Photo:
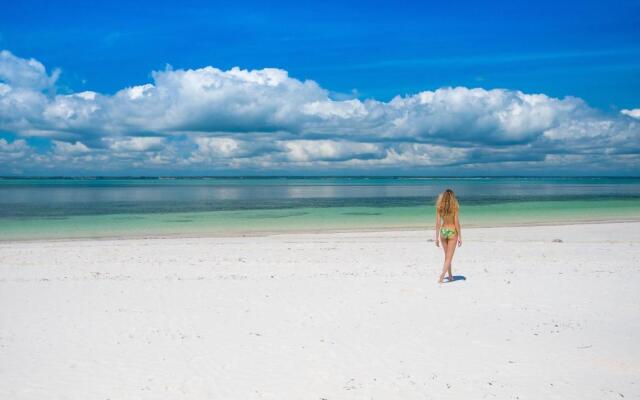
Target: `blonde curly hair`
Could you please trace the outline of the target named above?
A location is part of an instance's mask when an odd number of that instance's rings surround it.
[[[443,217],[452,215],[456,213],[459,209],[459,204],[456,197],[452,189],[447,189],[438,196],[436,203],[436,207],[438,214]]]

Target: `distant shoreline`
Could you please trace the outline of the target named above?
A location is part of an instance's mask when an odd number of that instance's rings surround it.
[[[504,178],[565,178],[570,179],[581,178],[636,179],[640,179],[640,176],[614,175],[465,175],[393,175],[236,175],[178,175],[174,176],[170,175],[152,175],[120,176],[116,175],[112,176],[107,175],[83,176],[0,176],[0,180],[33,180],[37,179],[48,180],[98,180],[121,179],[139,180],[168,179],[320,179],[327,178],[331,179],[338,178],[346,179],[353,178],[365,178],[370,179],[375,178],[394,179],[392,178],[407,179],[415,178],[436,179],[454,179],[487,178],[497,179]]]

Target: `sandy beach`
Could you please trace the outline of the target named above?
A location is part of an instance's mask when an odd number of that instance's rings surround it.
[[[558,399],[640,399],[640,222],[464,229],[464,245],[456,251],[453,269],[457,281],[437,285],[443,253],[432,241],[434,231],[396,231],[267,235],[263,236],[0,242],[0,398],[5,399]]]

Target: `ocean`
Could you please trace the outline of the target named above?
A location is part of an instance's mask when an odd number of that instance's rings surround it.
[[[0,178],[0,240],[56,239],[61,238],[252,234],[267,232],[375,229],[433,229],[435,217],[434,203],[438,194],[449,187],[455,191],[461,204],[461,226],[496,226],[640,220],[640,178],[604,177],[262,177],[194,177],[116,178],[100,177],[96,178]]]

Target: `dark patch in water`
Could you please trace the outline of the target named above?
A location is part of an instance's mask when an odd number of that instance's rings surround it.
[[[113,219],[120,220],[137,220],[146,219],[146,217],[140,216],[115,216],[117,217],[113,217]]]
[[[47,217],[41,217],[42,219],[49,220],[66,220],[70,218],[66,217],[61,217],[53,216],[49,216]]]
[[[382,215],[382,213],[374,212],[345,212],[340,214],[345,215],[364,216],[371,216]]]
[[[171,220],[163,220],[163,222],[176,223],[184,223],[193,222],[193,220],[189,219],[175,219]]]

